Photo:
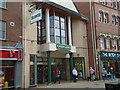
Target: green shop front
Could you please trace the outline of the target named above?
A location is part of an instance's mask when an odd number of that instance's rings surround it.
[[[36,59],[34,55],[31,55],[30,60],[30,83],[31,87],[33,85],[35,85],[35,79],[37,84],[48,83],[46,84],[54,83],[55,79],[55,71],[58,67],[61,73],[61,81],[70,81],[70,78],[72,81],[72,70],[74,65],[73,64],[73,55],[72,57],[73,53],[71,51],[73,46],[67,45],[55,44],[51,46],[53,46],[55,45],[56,50],[54,51],[48,51],[41,53],[41,56],[38,56],[38,54]],[[35,71],[36,69],[36,73]],[[35,62],[36,61],[38,62]]]
[[[119,78],[120,78],[120,52],[105,52],[101,51],[100,54],[100,64],[101,71],[102,73],[104,67],[107,71],[109,75],[110,69],[110,67],[114,67],[112,68],[116,71],[115,74],[116,72],[116,77]]]

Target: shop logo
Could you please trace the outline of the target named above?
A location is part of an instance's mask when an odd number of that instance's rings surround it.
[[[10,50],[10,57],[14,57],[15,55],[15,51],[14,50]]]

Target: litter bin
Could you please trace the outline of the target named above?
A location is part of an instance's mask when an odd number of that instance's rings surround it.
[[[105,83],[105,90],[120,90],[120,82],[111,82],[109,83]]]

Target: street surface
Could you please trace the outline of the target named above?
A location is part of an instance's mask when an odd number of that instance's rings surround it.
[[[89,88],[87,89],[91,88],[95,88],[93,89],[97,88],[101,88],[103,89],[101,90],[105,90],[102,88],[106,88],[105,87],[105,83],[110,82],[118,82],[119,80],[118,79],[114,81],[109,80],[103,81],[104,80],[98,81],[79,81],[75,83],[73,82],[62,82],[59,84],[58,82],[55,84],[48,85],[44,84],[39,85],[35,88],[87,88],[85,89]]]

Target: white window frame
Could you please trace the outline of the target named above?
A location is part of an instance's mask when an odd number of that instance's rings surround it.
[[[109,49],[110,49],[110,39],[108,38],[106,38],[106,48]]]
[[[112,15],[112,24],[115,25],[115,15]]]
[[[114,39],[114,46],[115,50],[118,50],[117,41],[117,39]],[[116,48],[115,49],[115,47],[116,47]]]
[[[0,40],[6,40],[6,23],[5,21],[0,20],[0,22],[4,23],[3,22],[5,23],[5,28],[4,26],[5,30],[4,29],[5,32],[5,37],[4,35],[5,38],[0,38]],[[2,33],[3,31],[4,30],[0,30]]]
[[[117,15],[116,20],[116,25],[119,25],[119,17]]]
[[[100,40],[100,47],[101,49],[105,49],[104,38],[105,37],[101,37]]]
[[[6,9],[6,0],[0,0],[0,6],[1,4],[0,8],[2,8]],[[4,7],[3,7],[2,3],[3,4],[4,1]]]
[[[102,17],[102,11],[99,11],[99,22],[103,22],[103,17],[102,19],[103,15]]]
[[[104,22],[107,23],[108,23],[108,13],[104,13]]]

